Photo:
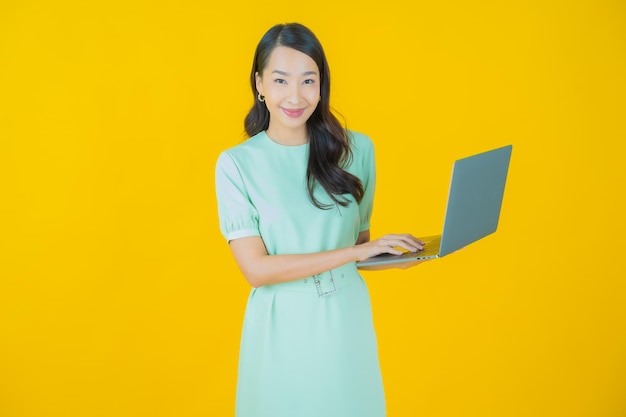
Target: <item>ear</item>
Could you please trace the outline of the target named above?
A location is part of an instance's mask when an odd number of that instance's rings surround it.
[[[255,74],[256,86],[257,92],[263,95],[262,86],[262,78],[258,71]]]

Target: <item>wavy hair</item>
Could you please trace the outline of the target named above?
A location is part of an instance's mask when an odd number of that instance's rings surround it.
[[[334,203],[346,207],[350,202],[342,194],[351,194],[357,202],[361,202],[364,192],[363,186],[359,178],[351,174],[344,169],[352,160],[352,153],[350,139],[347,131],[330,109],[330,74],[328,64],[321,43],[310,29],[298,23],[277,24],[269,29],[262,38],[256,48],[250,78],[254,103],[244,122],[247,135],[251,137],[268,128],[270,115],[265,104],[257,100],[256,73],[262,74],[267,65],[271,54],[276,46],[285,46],[300,51],[313,59],[320,70],[320,87],[321,99],[315,110],[306,123],[309,139],[309,156],[307,170],[307,187],[311,202],[320,209],[330,209],[334,204],[323,204],[314,196],[314,191],[318,184],[323,188]]]

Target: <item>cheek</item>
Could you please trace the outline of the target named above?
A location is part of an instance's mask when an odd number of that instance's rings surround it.
[[[266,86],[264,91],[265,93],[266,101],[274,102],[282,100],[284,93],[283,94],[284,89],[281,89],[279,85],[271,84]]]
[[[317,102],[320,96],[320,91],[319,87],[315,87],[317,88],[313,88],[307,89],[306,94],[307,99],[311,102]]]

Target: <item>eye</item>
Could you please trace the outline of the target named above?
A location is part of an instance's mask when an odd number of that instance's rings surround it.
[[[304,81],[304,84],[313,84],[315,81],[312,79],[308,79]]]
[[[282,79],[275,79],[274,82],[280,84],[286,84],[286,80]]]

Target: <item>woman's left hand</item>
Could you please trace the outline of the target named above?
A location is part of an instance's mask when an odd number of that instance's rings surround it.
[[[428,261],[433,259],[427,259],[411,261],[394,263],[386,264],[375,265],[365,266],[359,266],[358,269],[361,270],[371,271],[391,269],[394,268],[403,269],[407,269]]]

